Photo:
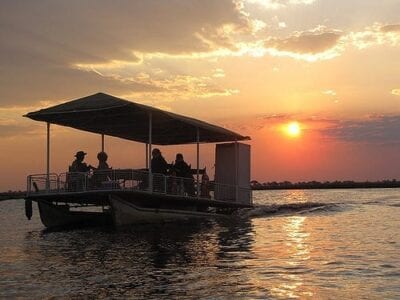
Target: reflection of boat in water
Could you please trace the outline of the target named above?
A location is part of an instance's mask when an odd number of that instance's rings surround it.
[[[26,117],[47,123],[47,170],[46,174],[29,175],[27,179],[27,194],[26,199],[27,217],[31,214],[31,200],[38,203],[41,219],[45,227],[52,227],[84,223],[93,223],[123,225],[137,223],[147,223],[183,219],[225,215],[241,208],[253,207],[250,185],[250,146],[239,142],[249,138],[226,129],[191,118],[117,98],[103,93],[93,95],[27,114]],[[146,169],[114,169],[84,173],[70,172],[59,174],[50,173],[50,124],[66,126],[102,135],[102,151],[104,151],[104,136],[108,135],[146,144]],[[193,177],[189,178],[153,173],[149,167],[153,144],[162,145],[195,144],[197,151],[197,169],[192,169]],[[199,165],[199,143],[216,143],[215,179],[209,182],[206,175]],[[192,187],[189,192],[188,186]]]

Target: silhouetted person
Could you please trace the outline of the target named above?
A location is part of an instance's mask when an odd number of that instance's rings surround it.
[[[95,169],[90,165],[88,166],[87,164],[83,162],[84,159],[86,154],[88,154],[83,151],[78,151],[75,156],[76,158],[73,162],[70,168],[70,172],[87,172],[91,170],[89,169]]]
[[[152,150],[151,168],[151,172],[154,173],[159,173],[164,175],[168,174],[167,173],[169,165],[168,164],[162,155],[160,150],[157,148],[156,148]]]
[[[105,152],[101,151],[103,152],[99,152],[97,156],[99,162],[98,165],[97,170],[106,170],[110,169],[110,168],[107,162],[108,156]]]
[[[179,152],[176,156],[175,164],[173,166],[173,170],[174,170],[177,177],[183,177],[187,178],[191,177],[191,167],[185,162],[182,154],[180,153]]]
[[[185,162],[182,153],[177,153],[175,163],[172,168],[176,175],[178,177],[185,178],[183,179],[183,183],[184,191],[191,195],[191,196],[195,194],[194,181],[193,175],[191,171],[191,166],[190,166]]]
[[[92,185],[98,188],[106,188],[110,186],[106,184],[108,181],[109,183],[112,177],[112,172],[107,162],[108,156],[104,151],[102,151],[97,154],[98,162],[99,160],[98,166],[94,171],[91,181]]]
[[[78,151],[75,156],[76,158],[73,162],[71,166],[69,168],[69,172],[66,179],[68,190],[73,191],[79,191],[83,189],[86,182],[84,174],[77,174],[77,172],[84,173],[85,173],[91,170],[89,169],[95,169],[90,165],[88,166],[87,164],[83,162],[86,153],[82,151]]]

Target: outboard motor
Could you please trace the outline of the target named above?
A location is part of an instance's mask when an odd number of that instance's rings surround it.
[[[32,216],[32,200],[27,200],[26,198],[25,203],[25,213],[28,220],[30,220]]]

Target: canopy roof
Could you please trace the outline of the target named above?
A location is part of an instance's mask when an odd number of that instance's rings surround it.
[[[189,144],[197,142],[197,128],[199,131],[199,142],[204,143],[210,143],[245,140],[251,139],[249,137],[243,136],[224,128],[191,118],[133,102],[102,93],[98,93],[48,108],[26,114],[25,116],[34,120],[46,122],[74,128],[90,132],[112,136],[134,141],[146,143],[149,141],[149,117],[151,114],[152,124],[152,143],[160,145]]]

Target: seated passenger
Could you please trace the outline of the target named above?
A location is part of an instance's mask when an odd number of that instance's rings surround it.
[[[99,161],[98,166],[94,171],[91,181],[92,185],[97,188],[110,188],[110,184],[115,184],[115,182],[112,182],[111,177],[112,179],[111,169],[108,164],[107,162],[108,156],[104,151],[100,151],[97,156],[98,160]]]
[[[69,168],[69,173],[67,173],[66,182],[68,191],[79,191],[83,189],[85,184],[86,184],[85,174],[75,174],[78,173],[85,173],[90,171],[90,169],[95,169],[90,165],[88,166],[87,164],[83,162],[86,153],[82,151],[78,151],[75,156],[76,158],[73,162],[71,166]]]
[[[172,168],[176,175],[176,177],[179,177],[184,178],[183,181],[183,188],[185,192],[191,196],[195,195],[194,179],[191,170],[191,166],[190,166],[185,162],[182,153],[177,153],[175,163]],[[177,190],[180,190],[179,186]]]
[[[78,151],[75,156],[76,158],[73,162],[69,169],[70,172],[87,172],[91,170],[89,169],[93,169],[95,168],[90,165],[88,166],[87,164],[83,162],[84,158],[87,153],[86,153],[83,151]]]
[[[175,164],[173,166],[173,170],[175,171],[176,177],[183,177],[187,178],[192,177],[191,171],[191,167],[185,162],[182,154],[180,153],[179,152],[176,156]]]
[[[156,148],[152,150],[151,169],[152,174],[153,172],[153,181],[152,185],[153,191],[160,192],[165,192],[166,188],[165,183],[163,176],[157,175],[158,174],[167,175],[169,167],[168,163],[166,161],[162,155],[160,149]]]
[[[108,156],[105,152],[101,151],[103,152],[99,152],[97,156],[99,162],[98,165],[97,170],[106,170],[111,169],[108,164],[107,162]]]
[[[168,170],[169,166],[168,164],[162,155],[160,150],[157,148],[156,148],[152,150],[151,168],[151,172],[154,173],[159,173],[165,175],[167,175]]]

